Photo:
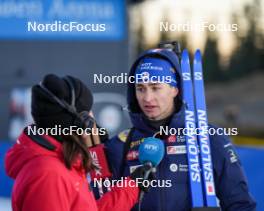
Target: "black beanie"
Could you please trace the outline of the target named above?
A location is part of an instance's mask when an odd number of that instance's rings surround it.
[[[62,128],[69,128],[70,126],[74,126],[76,116],[72,114],[62,107],[55,101],[38,85],[34,85],[32,88],[31,113],[36,125],[43,128],[51,128],[56,126],[54,125],[61,125]],[[61,78],[53,74],[48,74],[43,78],[42,85],[44,86],[58,98],[65,101],[69,104],[71,104],[71,89],[67,83],[65,78]],[[73,85],[75,93],[75,102],[76,112],[79,113],[83,111],[90,111],[92,107],[93,103],[93,97],[90,91],[83,82],[78,79],[71,76],[66,76],[69,77]]]

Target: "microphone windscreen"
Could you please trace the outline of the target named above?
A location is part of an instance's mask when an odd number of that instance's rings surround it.
[[[140,144],[139,149],[139,161],[143,164],[147,162],[150,162],[153,166],[157,166],[160,163],[164,156],[164,150],[165,152],[164,145],[164,144],[162,140],[157,138],[151,137],[144,139],[144,142]]]

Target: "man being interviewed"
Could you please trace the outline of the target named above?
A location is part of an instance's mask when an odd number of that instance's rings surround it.
[[[143,53],[135,62],[132,67],[129,75],[135,77],[135,83],[128,83],[127,97],[128,105],[133,128],[122,132],[117,136],[106,142],[108,158],[112,166],[113,173],[115,179],[130,175],[133,171],[140,163],[138,159],[138,149],[140,144],[144,138],[153,136],[158,137],[163,140],[166,151],[164,158],[156,169],[156,178],[159,183],[158,187],[151,187],[149,191],[143,199],[141,210],[148,211],[156,211],[160,210],[173,211],[189,211],[191,208],[191,198],[188,173],[188,166],[185,137],[180,134],[175,135],[167,134],[163,131],[170,131],[171,128],[175,129],[184,128],[184,110],[182,105],[180,68],[179,61],[175,53],[169,50],[163,49],[152,49]],[[239,160],[232,145],[226,136],[215,135],[210,137],[210,141],[216,190],[216,194],[219,199],[222,210],[233,211],[250,211],[255,210],[256,205],[249,193],[247,183]],[[232,151],[236,159],[231,158],[230,151]],[[171,185],[166,185],[167,180],[171,180]],[[137,209],[136,205],[133,210]]]

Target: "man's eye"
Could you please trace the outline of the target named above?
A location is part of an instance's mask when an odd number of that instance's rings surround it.
[[[139,87],[138,88],[137,86],[136,91],[141,92],[143,92],[143,88]]]
[[[154,91],[162,89],[159,87],[154,87],[152,88]]]

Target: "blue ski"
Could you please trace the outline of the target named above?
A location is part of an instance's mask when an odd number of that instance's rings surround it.
[[[188,51],[185,49],[182,54],[181,64],[181,68],[183,81],[183,98],[185,106],[185,127],[188,131],[186,135],[185,134],[187,149],[187,154],[189,169],[189,174],[190,188],[192,200],[192,207],[203,207],[204,203],[203,202],[203,196],[202,183],[200,171],[200,165],[198,152],[197,137],[193,130],[196,128],[196,119],[194,103],[192,79],[191,74],[189,58]]]
[[[209,138],[208,131],[207,132],[208,126],[207,113],[205,97],[203,77],[202,63],[202,59],[200,50],[196,50],[194,57],[193,68],[193,80],[195,101],[196,109],[197,127],[199,132],[198,136],[198,140],[200,147],[200,159],[202,170],[202,174],[204,190],[204,194],[205,206],[210,207],[216,207],[217,203],[215,191],[212,160],[211,157],[210,142]]]

